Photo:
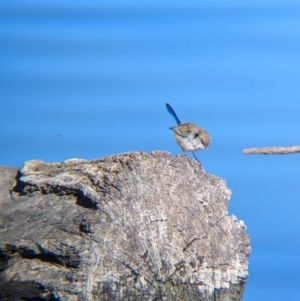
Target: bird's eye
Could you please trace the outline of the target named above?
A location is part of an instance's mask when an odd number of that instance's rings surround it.
[[[200,135],[197,133],[196,133],[194,134],[194,138],[196,138]]]

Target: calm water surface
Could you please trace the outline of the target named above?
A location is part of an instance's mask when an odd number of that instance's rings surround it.
[[[182,120],[198,124],[206,128],[213,138],[209,152],[199,152],[198,156],[206,171],[225,178],[233,193],[228,212],[244,220],[248,228],[253,250],[250,260],[250,275],[243,300],[271,301],[296,300],[299,295],[300,269],[299,155],[277,156],[247,156],[242,154],[242,148],[250,147],[299,145],[300,79],[300,3],[289,1],[239,2],[230,0],[226,5],[217,0],[205,6],[189,0],[184,4],[173,2],[143,4],[133,1],[126,4],[117,1],[87,2],[48,1],[38,2],[11,1],[0,3],[0,164],[19,167],[29,159],[41,159],[50,163],[76,157],[92,159],[129,151],[145,151],[160,150],[169,151],[174,155],[182,153],[168,128],[176,123],[165,109],[164,102],[170,102]]]

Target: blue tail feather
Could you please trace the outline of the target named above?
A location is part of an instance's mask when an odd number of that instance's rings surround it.
[[[178,125],[182,122],[180,121],[172,107],[167,103],[166,102],[166,107],[168,111],[175,119]]]

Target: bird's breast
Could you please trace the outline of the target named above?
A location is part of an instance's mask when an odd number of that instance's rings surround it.
[[[199,137],[195,138],[191,135],[186,136],[184,137],[177,135],[175,135],[175,138],[177,142],[184,150],[189,151],[194,151],[205,148],[200,138]]]

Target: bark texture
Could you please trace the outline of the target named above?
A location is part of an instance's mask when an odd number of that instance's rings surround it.
[[[213,300],[225,301],[241,300],[248,275],[248,264],[247,259],[250,254],[250,241],[244,223],[235,217],[227,215],[227,208],[231,193],[223,179],[206,173],[196,161],[182,156],[172,157],[166,152],[138,152],[118,155],[91,161],[74,159],[59,163],[48,164],[37,160],[26,162],[20,171],[7,167],[0,167],[0,300],[90,300],[94,301],[115,300],[186,300]]]

